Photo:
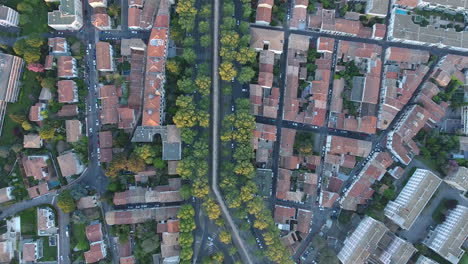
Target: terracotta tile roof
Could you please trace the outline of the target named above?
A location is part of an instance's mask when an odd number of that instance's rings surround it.
[[[403,62],[412,63],[416,64],[427,63],[429,59],[430,55],[429,52],[420,50],[395,47],[389,47],[387,53],[387,59],[392,61]]]
[[[285,157],[281,157],[280,164],[281,167],[288,169],[294,170],[299,168],[300,161],[299,157],[295,156],[289,156]]]
[[[255,49],[259,50],[263,50],[264,46],[264,45],[267,41],[269,44],[269,50],[280,52],[283,50],[284,32],[275,30],[270,30],[258,28],[251,28],[251,39],[250,46]]]
[[[341,179],[337,177],[330,177],[329,182],[327,188],[328,191],[332,192],[336,192],[338,193],[343,185],[344,181]]]
[[[90,243],[97,242],[103,240],[103,237],[101,223],[99,223],[95,224],[86,226],[86,236],[88,240]]]
[[[108,148],[112,147],[113,144],[112,133],[111,131],[100,131],[99,134],[99,146],[102,148]]]
[[[46,163],[47,157],[48,156],[24,156],[22,160],[23,165],[26,175],[26,176],[30,176],[37,180],[49,180],[50,176],[48,172],[47,161]]]
[[[178,211],[180,207],[178,206],[174,206],[172,207],[166,207],[152,208],[142,209],[127,211],[110,211],[106,213],[106,220],[107,224],[111,225],[120,224],[133,224],[145,222],[149,220],[157,221],[161,221],[171,219],[176,219]]]
[[[179,220],[168,220],[167,223],[167,232],[172,233],[178,233],[179,231]]]
[[[179,256],[181,248],[179,244],[179,233],[170,233],[166,232],[162,234],[161,251],[161,257],[163,258],[167,258],[177,256]]]
[[[28,191],[29,197],[32,199],[41,195],[43,195],[49,192],[47,181],[36,186],[31,187],[27,189]]]
[[[367,141],[360,140],[335,136],[328,136],[331,137],[330,152],[337,154],[346,154],[363,157],[367,156],[370,152],[372,147],[372,143]]]
[[[86,263],[95,263],[104,258],[106,258],[105,257],[103,253],[105,250],[104,245],[102,241],[98,242],[97,242],[90,245],[90,250],[85,252],[84,251],[84,255]]]
[[[113,64],[112,59],[111,48],[110,43],[101,41],[96,43],[96,68],[97,70],[106,71],[112,71],[113,69]]]
[[[271,22],[272,9],[268,7],[264,7],[260,6],[258,8],[257,6],[256,20],[257,24],[259,22],[264,22],[268,24]]]
[[[335,202],[339,197],[339,194],[337,193],[325,191],[322,191],[321,196],[321,205],[322,207],[331,208]]]
[[[112,148],[104,148],[106,149],[101,149],[101,156],[100,160],[101,162],[105,162],[107,163],[112,161],[113,157],[113,153]]]
[[[133,127],[135,124],[135,110],[127,107],[121,107],[117,109],[118,113],[118,128],[120,129],[124,129],[133,128]]]
[[[142,7],[143,5],[143,0],[129,0],[128,4],[130,5],[128,6],[138,6]]]
[[[41,148],[42,146],[42,141],[41,137],[37,134],[26,134],[28,135],[24,135],[23,143],[23,147],[26,148]]]
[[[54,57],[51,55],[47,55],[45,60],[44,69],[48,70],[52,69],[54,61]]]
[[[76,116],[78,113],[78,107],[76,104],[72,104],[70,105],[66,105],[62,106],[62,107],[57,114],[58,114],[59,117],[67,117]]]
[[[69,153],[61,155],[57,158],[58,163],[63,176],[65,177],[70,176],[81,173],[83,169],[81,165],[82,164],[76,164],[79,162],[77,157],[75,153],[71,152],[69,152]]]
[[[395,5],[411,7],[416,7],[419,3],[419,1],[417,0],[396,0],[395,3]]]
[[[278,223],[285,224],[290,220],[294,220],[295,218],[296,213],[296,209],[294,208],[275,205],[274,218],[275,223]]]
[[[127,256],[129,257],[124,257],[120,258],[120,264],[134,264],[135,262],[135,258],[132,256]]]
[[[76,142],[81,138],[82,132],[82,125],[80,121],[78,120],[65,120],[66,128],[67,143],[68,142]]]
[[[23,244],[22,257],[23,255],[22,260],[25,261],[31,262],[36,261],[36,250],[37,244],[35,243],[25,243]]]
[[[297,220],[298,222],[296,230],[304,234],[308,234],[309,232],[309,227],[311,222],[312,216],[312,212],[308,210],[300,209],[299,208],[298,212]]]
[[[48,40],[48,44],[49,48],[52,53],[63,53],[67,52],[67,42],[65,38],[60,37],[56,37],[54,38],[49,38]]]
[[[386,25],[384,24],[375,23],[373,27],[373,33],[372,37],[375,38],[381,39],[385,37],[386,31]]]
[[[45,110],[46,106],[44,103],[36,103],[35,105],[31,106],[29,114],[29,120],[35,122],[39,122],[43,120],[43,115],[42,117],[41,111]]]
[[[111,25],[111,23],[109,15],[106,13],[93,13],[93,15],[91,17],[91,22],[96,28],[101,29],[110,29]]]
[[[334,39],[325,37],[319,37],[317,40],[317,51],[320,52],[328,52],[332,53],[333,52],[334,44]]]
[[[129,28],[139,28],[139,24],[141,15],[142,14],[142,10],[137,7],[133,6],[128,9],[128,24]]]
[[[77,76],[76,69],[76,60],[71,56],[59,56],[57,60],[57,64],[58,70],[57,76],[60,78],[72,78]]]

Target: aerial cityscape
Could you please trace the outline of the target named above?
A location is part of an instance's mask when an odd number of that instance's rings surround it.
[[[468,0],[15,0],[0,0],[0,263],[117,264],[240,264],[468,264],[468,35]]]

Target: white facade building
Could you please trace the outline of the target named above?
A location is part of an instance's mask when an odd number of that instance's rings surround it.
[[[462,248],[461,248],[468,235],[468,208],[460,205],[451,211],[444,222],[436,227],[435,229],[429,233],[428,238],[423,243],[438,254],[450,262],[455,264],[459,262],[465,252]]]
[[[384,214],[390,219],[402,228],[407,230],[410,229],[413,224],[441,183],[443,181],[429,170],[417,169],[411,177],[396,199],[395,201],[390,201],[384,209]]]
[[[16,27],[18,26],[19,18],[18,12],[6,6],[0,5],[0,24],[1,26]]]
[[[83,25],[82,4],[81,0],[60,0],[59,10],[57,10],[48,13],[48,25],[53,28],[57,30],[79,30]]]

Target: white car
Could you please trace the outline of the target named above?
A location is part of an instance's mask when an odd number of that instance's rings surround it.
[[[232,105],[231,110],[233,113],[235,109],[234,105]]]

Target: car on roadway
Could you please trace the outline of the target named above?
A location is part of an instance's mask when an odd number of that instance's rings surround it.
[[[100,148],[97,148],[98,157],[100,154]]]
[[[236,20],[238,21],[236,23],[238,27],[240,24],[240,20]]]
[[[247,92],[247,89],[243,88],[242,91],[243,92]]]
[[[213,240],[213,238],[209,236],[207,237],[208,241],[212,242]]]
[[[234,112],[235,110],[235,106],[233,104],[231,107],[231,111]]]

